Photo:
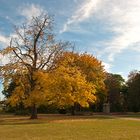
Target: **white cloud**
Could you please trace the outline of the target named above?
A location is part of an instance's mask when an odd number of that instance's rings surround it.
[[[25,5],[19,8],[20,14],[26,18],[27,20],[31,20],[33,16],[37,17],[35,16],[40,16],[42,14],[47,12],[43,9],[44,8],[39,5],[34,4],[28,5],[30,4],[26,5]]]
[[[90,0],[85,0],[82,4],[81,3],[77,9],[64,25],[62,30],[59,32],[62,33],[72,29],[71,28],[77,29],[80,27],[78,23],[84,22],[90,19],[91,18],[93,22],[95,16],[101,21],[103,22],[103,25],[105,25],[106,31],[113,32],[112,39],[103,41],[103,44],[105,49],[101,52],[102,56],[104,54],[108,55],[108,60],[110,61],[114,61],[115,56],[120,53],[124,51],[125,49],[129,49],[137,51],[140,51],[140,36],[139,38],[140,32],[140,14],[139,16],[140,10],[140,0]]]
[[[9,63],[9,58],[6,56],[4,56],[0,54],[0,65],[4,65],[8,63]]]
[[[2,35],[0,32],[0,44],[2,48],[4,48],[8,46],[10,42],[11,38],[18,38],[17,34],[13,33],[12,33],[8,36]]]
[[[10,36],[5,36],[1,34],[0,35],[0,49],[5,48],[8,46],[12,37],[17,37],[17,35],[13,33],[13,34],[8,35]],[[4,56],[0,54],[0,65],[3,65],[8,63],[9,61],[9,57],[8,56]]]
[[[8,44],[9,42],[9,37],[7,37],[3,35],[0,34],[0,44],[3,46]]]
[[[99,0],[87,0],[81,4],[73,14],[67,21],[64,25],[62,30],[60,30],[60,34],[61,33],[68,31],[71,25],[74,24],[79,23],[87,19],[92,16],[92,14],[96,11],[98,7],[97,4],[101,1]]]
[[[106,42],[106,48],[104,52],[109,54],[108,57],[109,61],[114,61],[114,58],[116,54],[120,53],[126,49],[140,50],[140,46],[139,48],[140,42],[140,37],[139,39],[140,31],[140,15],[139,17],[140,9],[140,0],[128,0],[130,1],[122,0],[107,0],[109,1],[103,0],[102,3],[101,9],[98,11],[100,18],[104,19],[105,21],[108,25],[108,30],[112,31],[115,34],[112,40]]]
[[[111,72],[111,70],[112,64],[106,63],[107,62],[102,62],[102,63],[104,67],[107,72]]]

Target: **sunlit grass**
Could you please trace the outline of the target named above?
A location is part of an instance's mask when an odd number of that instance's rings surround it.
[[[125,117],[107,116],[98,115],[88,116],[77,116],[71,117],[73,116],[55,115],[41,115],[38,120],[29,120],[28,117],[19,117],[8,115],[4,115],[0,117],[0,140],[140,140],[140,123],[139,114],[136,118],[132,116],[127,119],[126,115]]]

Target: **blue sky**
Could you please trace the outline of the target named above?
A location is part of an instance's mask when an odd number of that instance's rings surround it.
[[[21,25],[24,21],[29,20],[32,16],[36,16],[43,12],[47,12],[50,15],[54,16],[54,32],[58,39],[70,41],[74,43],[77,51],[82,52],[87,52],[95,56],[102,61],[105,66],[105,69],[109,72],[121,74],[125,78],[125,80],[130,71],[135,69],[140,70],[140,33],[140,0],[29,0],[12,0],[8,1],[4,0],[0,0],[0,48],[7,46],[9,41],[10,37],[14,36],[14,25]],[[4,61],[6,61],[6,58],[0,58]]]

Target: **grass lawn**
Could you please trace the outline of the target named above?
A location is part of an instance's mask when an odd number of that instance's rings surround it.
[[[140,115],[136,116],[131,115],[127,116],[106,116],[102,115],[82,116],[76,116],[54,115],[40,115],[38,120],[29,120],[28,117],[23,117],[8,115],[0,115],[0,140],[140,140]]]

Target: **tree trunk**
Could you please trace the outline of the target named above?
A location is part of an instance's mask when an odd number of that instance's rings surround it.
[[[37,119],[38,118],[37,115],[37,108],[35,104],[31,107],[31,115],[30,119]]]
[[[75,115],[75,103],[71,108],[71,115]]]

